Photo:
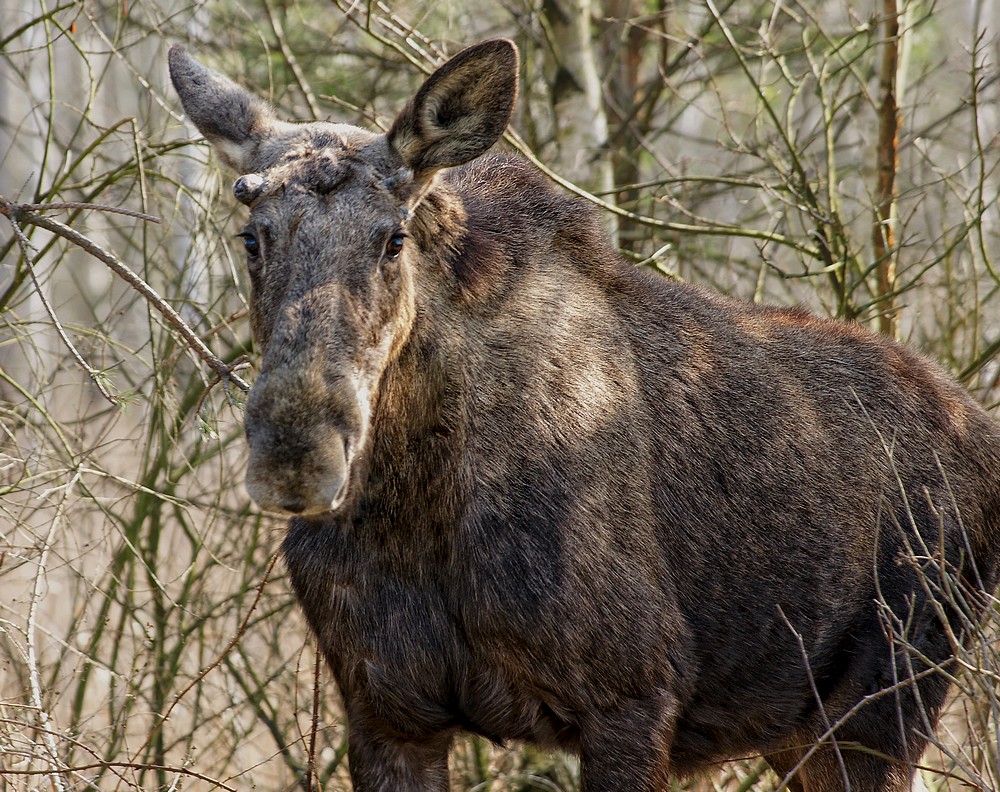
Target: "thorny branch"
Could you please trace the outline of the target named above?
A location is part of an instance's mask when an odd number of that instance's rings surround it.
[[[21,228],[22,224],[34,225],[57,235],[78,246],[102,262],[137,291],[165,318],[168,323],[184,340],[188,346],[217,376],[219,382],[232,384],[244,391],[249,391],[249,386],[236,372],[245,365],[242,360],[228,364],[215,355],[198,335],[168,303],[147,283],[115,255],[105,250],[83,234],[60,222],[36,214],[40,211],[73,208],[90,208],[158,223],[158,218],[131,210],[98,205],[70,203],[34,204],[18,204],[0,194],[0,214],[9,219],[28,267],[32,280],[46,310],[57,329],[62,340],[78,363],[92,378],[104,397],[113,403],[117,402],[100,380],[101,372],[89,365],[76,349],[58,321],[51,306],[45,298],[35,275],[29,243]]]

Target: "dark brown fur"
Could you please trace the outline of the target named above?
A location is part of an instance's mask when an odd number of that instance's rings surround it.
[[[356,790],[446,790],[448,749],[455,734],[469,730],[499,742],[522,740],[580,753],[585,792],[667,789],[668,774],[693,773],[731,757],[760,753],[799,790],[907,790],[926,741],[920,732],[938,718],[949,684],[917,658],[946,663],[963,622],[946,604],[938,617],[932,597],[957,585],[976,613],[996,586],[1000,493],[1000,433],[991,418],[936,367],[894,342],[798,311],[753,306],[650,275],[618,260],[586,205],[555,193],[523,161],[481,154],[503,130],[516,88],[512,45],[488,41],[461,54],[432,77],[384,138],[346,126],[282,124],[232,83],[174,50],[170,70],[188,113],[246,178],[236,194],[251,206],[253,322],[264,360],[246,415],[252,462],[247,487],[263,507],[296,513],[283,546],[293,585],[337,680],[349,718],[351,771]],[[832,723],[836,738],[798,764]],[[393,228],[408,235],[394,258]]]

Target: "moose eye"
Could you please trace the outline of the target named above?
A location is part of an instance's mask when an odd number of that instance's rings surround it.
[[[242,238],[245,250],[248,256],[255,259],[260,253],[260,245],[257,238],[252,232],[245,231],[236,235],[237,237]]]
[[[386,244],[385,251],[386,258],[393,259],[398,257],[402,251],[406,235],[400,232],[392,235]]]

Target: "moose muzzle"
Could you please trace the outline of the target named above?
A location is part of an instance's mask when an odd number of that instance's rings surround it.
[[[287,514],[310,515],[335,511],[343,505],[348,493],[351,463],[359,429],[359,411],[348,394],[338,394],[337,407],[332,410],[328,396],[325,403],[309,397],[296,379],[263,374],[252,391],[247,406],[245,426],[250,452],[246,477],[246,488],[251,498],[263,510]]]

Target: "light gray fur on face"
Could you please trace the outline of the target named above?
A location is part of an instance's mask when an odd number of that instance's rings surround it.
[[[372,409],[381,376],[398,341],[405,340],[412,318],[410,283],[399,260],[388,260],[383,252],[392,233],[401,229],[405,220],[397,199],[382,186],[385,162],[373,168],[356,150],[370,140],[367,132],[331,143],[329,130],[317,124],[263,177],[267,187],[253,199],[247,232],[259,239],[258,264],[252,263],[252,316],[262,355],[261,373],[247,404],[246,425],[250,451],[246,489],[264,510],[308,514],[339,509],[350,495],[352,467],[367,448]]]

